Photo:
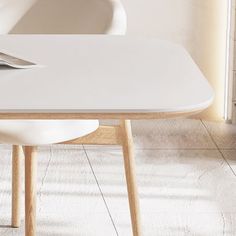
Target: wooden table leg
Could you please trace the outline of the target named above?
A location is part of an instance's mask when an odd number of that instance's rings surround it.
[[[25,149],[25,236],[35,236],[36,234],[36,196],[37,192],[36,188],[37,174],[37,160],[36,156],[37,152],[37,148],[35,147],[26,146]]]
[[[17,145],[13,145],[12,150],[12,227],[18,228],[19,226],[20,228],[21,215],[20,217],[21,209],[21,179],[22,169],[21,165],[23,153],[22,147]]]
[[[131,127],[131,122],[128,120],[121,120],[120,123],[123,141],[123,146],[122,144],[123,149],[124,163],[125,171],[129,201],[130,211],[132,224],[133,236],[141,236],[141,224],[140,217],[139,202],[137,186],[136,179],[135,163],[133,149],[133,143]]]

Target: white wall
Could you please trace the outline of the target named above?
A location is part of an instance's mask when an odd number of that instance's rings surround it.
[[[229,78],[230,78],[228,87],[229,91],[227,92],[229,93],[228,100],[228,107],[229,107],[227,116],[232,119],[232,123],[235,124],[236,124],[236,57],[234,56],[236,51],[236,0],[232,0],[231,19],[231,26],[230,35],[231,35],[229,43],[229,55],[230,53],[229,63],[230,67],[229,68]]]
[[[216,97],[213,106],[200,116],[214,119],[223,117],[224,95],[225,58],[226,33],[227,17],[227,0],[122,0],[127,12],[128,18],[128,34],[133,35],[143,35],[157,37],[170,40],[184,45],[190,53],[214,88],[216,93]]]

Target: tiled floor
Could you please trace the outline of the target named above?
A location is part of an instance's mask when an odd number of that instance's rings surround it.
[[[141,212],[144,236],[180,236],[184,235],[209,236],[232,236],[236,234],[236,127],[227,124],[184,119],[186,120],[137,121],[132,123],[135,144],[138,181],[140,196]],[[39,236],[111,236],[115,235],[126,236],[131,235],[131,228],[121,149],[119,147],[75,146],[53,146],[40,148],[38,160],[38,213],[37,217],[38,225],[37,231]],[[0,236],[22,236],[24,232],[23,215],[21,229],[12,229],[8,227],[10,223],[11,185],[10,179],[11,166],[10,159],[11,151],[9,145],[0,145],[0,164],[2,168],[0,172]]]

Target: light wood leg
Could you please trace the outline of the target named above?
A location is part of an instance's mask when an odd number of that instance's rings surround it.
[[[136,179],[135,162],[134,158],[133,145],[132,133],[131,128],[131,124],[129,120],[121,120],[120,123],[123,139],[123,146],[122,144],[123,149],[124,163],[125,171],[129,201],[130,211],[132,224],[133,236],[141,236],[141,224],[140,217],[139,202],[137,186]]]
[[[23,153],[22,147],[17,145],[13,145],[12,150],[12,227],[18,228],[19,226],[20,228],[21,215],[20,217],[21,209],[21,177],[22,169],[21,164]]]
[[[36,234],[36,196],[37,192],[36,188],[37,170],[37,160],[36,156],[37,152],[37,148],[35,147],[26,146],[25,149],[25,236],[35,236]]]

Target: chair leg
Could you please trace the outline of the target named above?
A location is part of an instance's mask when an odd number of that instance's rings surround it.
[[[37,158],[36,156],[37,152],[37,148],[35,147],[26,146],[25,149],[25,236],[35,236],[36,234],[36,196],[37,192],[36,188],[37,176]]]
[[[137,186],[136,179],[135,163],[133,149],[133,141],[132,137],[131,124],[129,120],[121,120],[120,123],[123,141],[123,146],[122,144],[123,149],[124,163],[125,171],[129,201],[130,211],[132,224],[133,236],[141,236],[141,224],[140,217],[139,202]]]
[[[20,227],[21,215],[20,217],[21,211],[21,179],[22,169],[21,165],[23,153],[22,148],[21,146],[13,145],[12,150],[12,227],[16,228]]]

